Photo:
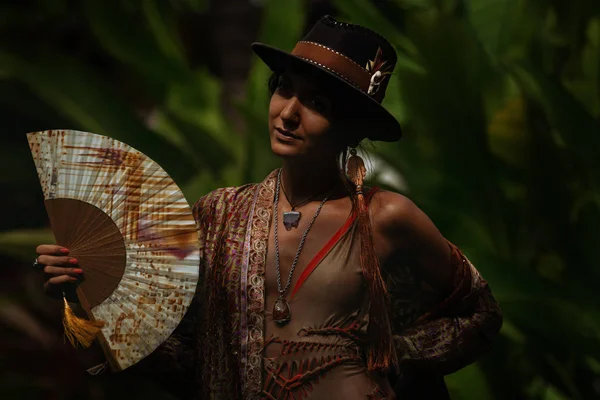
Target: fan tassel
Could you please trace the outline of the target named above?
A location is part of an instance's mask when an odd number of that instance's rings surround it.
[[[91,346],[96,336],[104,325],[104,321],[92,321],[77,317],[69,305],[65,297],[63,296],[64,305],[63,314],[63,323],[65,335],[74,348],[81,346],[87,348]]]

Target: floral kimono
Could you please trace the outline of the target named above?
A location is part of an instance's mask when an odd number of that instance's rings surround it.
[[[310,391],[319,388],[318,373],[295,373],[287,378],[278,378],[276,373],[281,373],[281,365],[277,368],[264,356],[265,348],[277,339],[266,335],[265,293],[267,246],[272,216],[277,173],[271,173],[262,183],[215,190],[199,200],[192,209],[198,221],[201,246],[201,277],[194,303],[175,332],[144,364],[177,388],[184,396],[201,399],[307,398]],[[493,337],[497,334],[502,320],[500,311],[485,281],[456,247],[450,245],[456,269],[454,293],[441,303],[433,304],[427,301],[426,291],[408,268],[403,266],[384,272],[390,296],[392,333],[399,363],[398,371],[390,373],[389,378],[399,399],[413,398],[448,398],[442,377],[467,365],[489,349]],[[334,370],[344,362],[365,364],[345,346],[343,356],[330,355],[321,359],[321,363],[306,365],[314,371]],[[296,352],[313,348],[334,348],[342,342],[294,342],[282,340],[284,352]],[[356,322],[330,329],[351,338],[360,334],[360,328]],[[386,398],[374,392],[363,398]],[[356,328],[356,335],[349,331]]]

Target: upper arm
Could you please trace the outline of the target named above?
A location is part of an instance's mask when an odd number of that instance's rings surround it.
[[[410,267],[416,275],[432,288],[438,296],[444,297],[452,293],[454,272],[450,263],[451,253],[448,243],[428,216],[409,199],[397,193],[382,191],[375,196],[372,207],[375,241],[386,256],[392,263],[401,263]]]

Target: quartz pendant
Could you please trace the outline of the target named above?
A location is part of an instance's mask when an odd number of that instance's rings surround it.
[[[285,228],[289,231],[293,228],[297,228],[301,217],[301,212],[297,211],[291,211],[287,212],[283,212],[283,221]]]
[[[290,321],[291,317],[291,313],[290,308],[288,302],[281,297],[279,297],[275,302],[273,308],[273,320],[278,324],[283,325]]]

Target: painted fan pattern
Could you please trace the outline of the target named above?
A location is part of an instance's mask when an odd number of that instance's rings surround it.
[[[113,369],[125,369],[148,355],[166,340],[182,319],[195,293],[199,270],[197,227],[190,208],[180,189],[160,166],[142,153],[123,143],[105,136],[70,130],[55,130],[31,133],[27,136],[40,180],[50,221],[57,243],[68,248],[84,270],[84,277],[77,289],[77,294],[89,318],[106,322],[99,338]]]

